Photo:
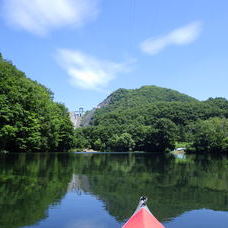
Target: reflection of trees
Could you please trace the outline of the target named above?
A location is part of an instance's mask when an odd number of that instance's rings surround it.
[[[63,197],[67,189],[67,184],[70,180],[72,173],[72,166],[65,165],[69,162],[68,157],[63,155],[61,157],[52,155],[31,154],[29,155],[21,154],[19,155],[7,155],[4,160],[2,159],[1,165],[0,180],[0,227],[5,227],[10,228],[23,226],[33,224],[47,216],[46,213],[48,206],[52,204],[58,204],[59,200]]]
[[[95,195],[104,202],[107,211],[121,222],[130,216],[134,210],[140,195],[147,195],[149,198],[149,205],[153,213],[160,219],[164,221],[176,216],[188,210],[203,208],[208,208],[216,210],[228,210],[228,162],[227,158],[218,158],[194,156],[187,157],[186,160],[180,162],[173,158],[165,155],[153,154],[85,154],[87,155],[63,154],[56,155],[52,154],[25,154],[15,155],[9,154],[7,155],[1,155],[0,180],[0,226],[10,228],[18,227],[33,224],[46,217],[47,209],[50,205],[58,204],[67,191],[88,192]]]
[[[80,165],[76,167],[76,172],[86,175],[89,179],[90,187],[89,191],[97,196],[104,201],[108,211],[120,221],[122,221],[131,215],[135,208],[137,202],[140,195],[147,195],[149,198],[149,205],[154,214],[164,221],[188,210],[203,208],[208,208],[216,210],[228,210],[228,172],[227,159],[195,156],[188,157],[185,162],[178,163],[175,159],[159,155],[120,155],[116,156],[110,155],[96,155],[89,158],[81,157],[80,163],[86,165],[89,169],[80,168]]]

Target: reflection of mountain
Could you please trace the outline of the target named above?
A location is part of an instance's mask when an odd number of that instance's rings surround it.
[[[146,195],[149,197],[149,206],[154,214],[164,222],[187,211],[202,208],[209,208],[215,210],[228,211],[228,158],[216,158],[191,156],[180,162],[174,158],[163,155],[155,154],[120,154],[116,155],[112,154],[61,154],[57,155],[45,154],[29,154],[9,155],[1,155],[0,178],[0,227],[14,228],[28,225],[36,223],[47,216],[47,210],[51,204],[59,204],[61,200],[67,191],[75,191],[79,194],[84,192],[92,194],[104,202],[106,210],[119,221],[122,222],[130,216],[134,210],[138,201],[139,196]]]
[[[154,214],[164,221],[190,210],[204,208],[209,208],[215,210],[228,210],[228,173],[227,160],[213,158],[212,160],[201,157],[187,159],[186,162],[178,163],[173,159],[158,155],[152,155],[120,156],[112,156],[96,155],[87,160],[87,164],[90,168],[89,170],[79,169],[76,171],[81,174],[87,175],[89,182],[89,192],[91,192],[104,201],[107,209],[111,215],[115,216],[117,220],[122,221],[129,217],[134,210],[137,202],[140,195],[147,195],[149,198],[149,205]],[[82,190],[86,187],[82,185]],[[84,180],[80,180],[82,184]]]

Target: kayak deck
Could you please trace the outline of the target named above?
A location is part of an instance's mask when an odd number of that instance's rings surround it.
[[[123,226],[122,228],[165,228],[153,215],[150,211],[148,207],[146,205],[147,198],[141,196],[139,204],[135,212],[130,218]]]

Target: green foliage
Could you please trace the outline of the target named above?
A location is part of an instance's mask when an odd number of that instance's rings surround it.
[[[176,126],[171,120],[165,119],[158,119],[154,124],[154,126],[147,126],[141,125],[137,126],[131,125],[112,125],[104,126],[100,125],[81,128],[75,130],[75,147],[80,148],[91,148],[95,150],[104,151],[146,151],[150,152],[157,151],[164,151],[167,149],[172,150],[174,147],[176,136]]]
[[[167,149],[174,149],[175,145],[177,129],[175,124],[170,120],[168,119],[162,118],[160,119],[159,119],[155,122],[154,127],[156,130],[154,134],[153,135],[154,145],[156,145],[155,149],[158,151],[164,151]]]
[[[198,100],[184,94],[182,94],[174,90],[163,88],[155,86],[144,86],[138,89],[128,89],[130,90],[124,89],[119,89],[113,93],[109,96],[107,98],[104,102],[102,102],[105,106],[107,105],[108,110],[119,107],[124,106],[125,108],[129,107],[133,107],[136,105],[141,105],[150,104],[154,102],[164,101],[167,102],[179,101],[182,102],[193,102]]]
[[[9,62],[0,57],[0,140],[0,150],[23,152],[36,151],[65,151],[72,147],[73,139],[73,127],[70,121],[68,111],[64,105],[53,102],[53,94],[50,90],[36,82],[26,77],[24,73],[19,70]]]
[[[77,148],[82,149],[90,147],[89,142],[89,141],[86,137],[84,133],[81,128],[77,129],[76,128],[75,133],[74,146]]]
[[[206,103],[217,108],[224,110],[224,111],[227,115],[228,109],[228,100],[225,100],[227,99],[220,97],[216,97],[218,98],[210,98],[203,103]]]
[[[175,148],[188,148],[192,145],[188,142],[176,142],[175,144]]]
[[[135,143],[132,138],[132,136],[128,133],[123,133],[119,136],[117,135],[113,135],[111,139],[110,138],[110,143],[109,143],[112,150],[117,151],[131,151],[134,147]]]
[[[204,120],[200,120],[195,123],[191,128],[193,137],[192,135],[193,146],[195,150],[201,152],[201,151],[214,152],[228,152],[228,119],[222,118],[224,119],[218,118],[210,118],[212,119]]]
[[[206,101],[202,102],[173,90],[152,86],[144,86],[139,89],[131,90],[123,89],[119,89],[106,98],[95,112],[91,123],[91,127],[83,128],[81,136],[87,139],[87,146],[97,150],[119,150],[117,143],[122,133],[129,133],[134,143],[131,149],[138,151],[161,151],[172,150],[177,142],[184,142],[188,143],[188,148],[193,146],[192,142],[193,132],[190,128],[195,123],[200,120],[205,120],[216,117],[219,118],[228,118],[228,101],[224,98],[210,98]],[[224,142],[223,148],[226,147]]]

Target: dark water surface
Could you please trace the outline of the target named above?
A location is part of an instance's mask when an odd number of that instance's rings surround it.
[[[181,158],[175,158],[167,155],[151,154],[94,154],[71,154],[0,154],[0,228],[30,227],[35,228],[90,228],[94,227],[101,228],[119,228],[133,212],[141,195],[145,195],[149,197],[148,205],[154,215],[168,228],[195,228],[199,227],[214,228],[228,228],[228,158],[223,156],[218,157],[202,155],[193,155]]]

